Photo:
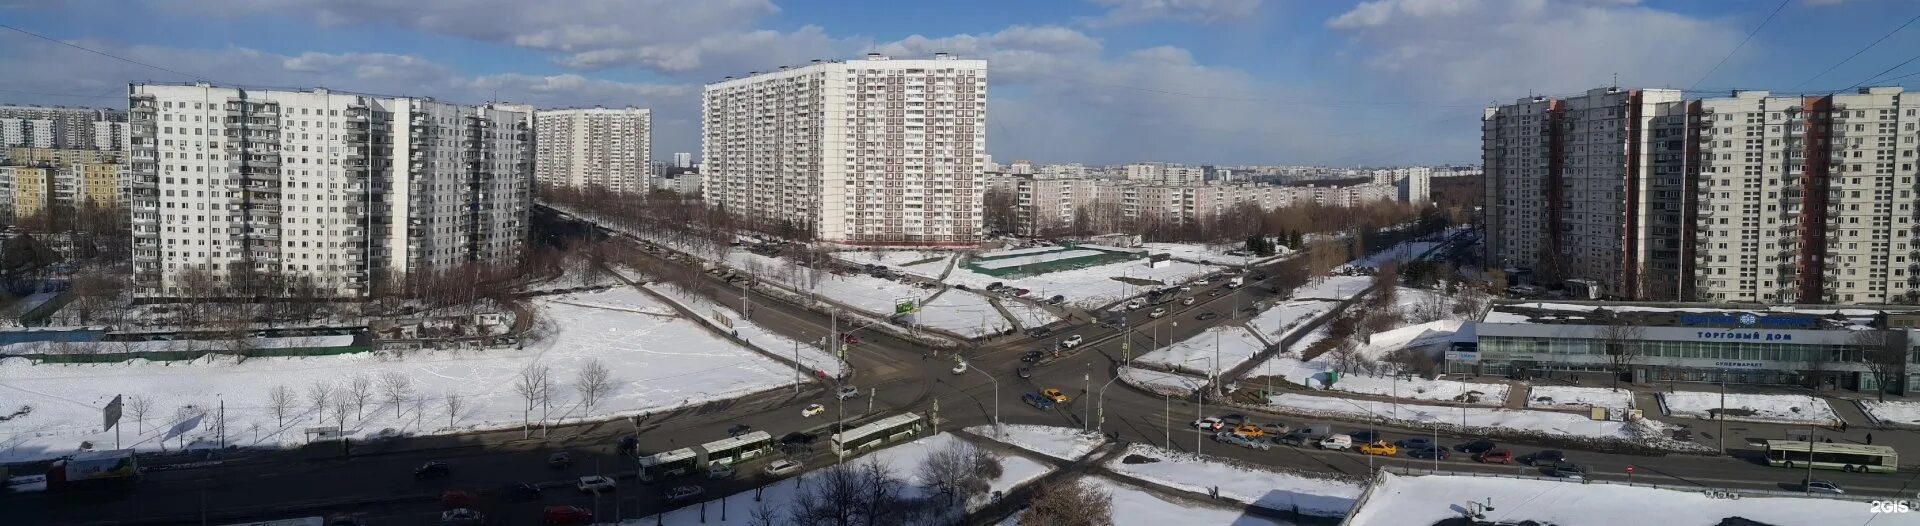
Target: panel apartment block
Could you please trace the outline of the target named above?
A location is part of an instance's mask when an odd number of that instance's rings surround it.
[[[608,109],[607,108],[542,110],[535,113],[535,179],[542,184],[577,187],[597,186],[620,192],[644,193],[650,190],[651,143],[650,110],[641,108]]]
[[[122,144],[115,140],[116,129],[123,131],[126,113],[118,110],[74,107],[61,107],[0,105],[0,147],[12,147],[119,150]]]
[[[702,177],[706,199],[769,226],[786,224],[812,231],[820,240],[859,244],[967,245],[979,240],[982,228],[981,200],[984,189],[987,63],[939,55],[929,60],[894,60],[871,54],[864,60],[814,63],[707,85],[703,95]]]
[[[324,90],[290,91],[218,87],[203,83],[187,85],[138,84],[130,86],[130,161],[136,294],[146,297],[179,297],[182,277],[201,270],[222,281],[246,272],[305,278],[335,297],[364,296],[386,280],[473,263],[511,262],[521,251],[531,195],[530,107],[506,105],[457,105],[420,98],[361,95]]]

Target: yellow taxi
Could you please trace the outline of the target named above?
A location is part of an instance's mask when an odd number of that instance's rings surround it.
[[[1376,441],[1371,443],[1361,445],[1356,448],[1361,453],[1370,455],[1391,456],[1395,456],[1398,451],[1398,447],[1394,444],[1383,441]]]
[[[1232,430],[1235,435],[1245,438],[1261,438],[1266,434],[1264,430],[1257,425],[1250,423],[1245,423]]]
[[[1056,403],[1066,403],[1070,400],[1068,396],[1058,389],[1052,388],[1041,391],[1042,395]]]

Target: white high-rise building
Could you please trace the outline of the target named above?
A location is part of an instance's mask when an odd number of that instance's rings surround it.
[[[707,200],[772,227],[787,226],[827,241],[864,244],[974,244],[983,228],[981,202],[985,164],[987,76],[985,60],[961,60],[941,53],[931,59],[895,60],[872,53],[866,59],[841,62],[823,61],[706,85],[703,100],[702,179]]]
[[[643,193],[649,191],[651,162],[650,109],[630,108],[605,108],[538,110],[534,116],[535,180],[541,184],[575,187],[596,186],[619,192]]]
[[[0,105],[0,150],[11,147],[118,150],[122,146],[114,134],[113,125],[125,126],[126,114],[120,110],[54,106],[53,107]]]
[[[679,152],[674,154],[674,166],[678,168],[692,168],[692,154],[688,152]]]
[[[201,83],[184,85],[132,84],[129,131],[135,293],[143,297],[177,297],[195,294],[198,276],[229,284],[246,275],[278,276],[311,284],[323,294],[353,298],[408,274],[440,271],[471,263],[512,263],[523,248],[532,186],[531,107],[516,105],[460,105],[419,98],[362,95],[325,90],[295,91],[228,88]]]

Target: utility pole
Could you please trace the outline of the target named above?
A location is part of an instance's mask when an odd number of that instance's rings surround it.
[[[799,343],[796,339],[793,346],[795,365],[795,377],[794,388],[796,396],[800,394],[801,388],[801,372],[802,366],[800,360]]]
[[[1197,401],[1196,410],[1196,421],[1204,419],[1204,390],[1196,390],[1195,393]],[[1206,433],[1200,433],[1196,435],[1196,446],[1195,453],[1200,454]]]
[[[1725,389],[1725,371],[1721,371],[1717,373],[1720,381],[1720,409],[1717,413],[1719,448],[1721,453],[1725,454],[1725,416],[1726,412]],[[1811,441],[1809,444],[1809,463],[1811,463],[1812,453]]]
[[[1163,427],[1166,433],[1165,442],[1165,447],[1171,451],[1171,444],[1170,395],[1163,393],[1166,406],[1164,416],[1165,421]]]

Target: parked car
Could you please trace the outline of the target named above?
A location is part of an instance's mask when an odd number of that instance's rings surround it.
[[[477,511],[465,508],[444,511],[441,515],[441,523],[447,525],[478,525],[486,523],[484,515]]]
[[[1485,463],[1511,464],[1513,460],[1513,456],[1510,450],[1496,449],[1475,454],[1473,458],[1478,462]]]
[[[1041,394],[1055,403],[1066,403],[1069,401],[1069,397],[1060,390],[1056,388],[1049,388],[1042,391]]]
[[[1449,450],[1435,446],[1428,446],[1415,449],[1410,449],[1408,453],[1408,457],[1423,459],[1431,459],[1446,460],[1450,458],[1451,453]]]
[[[546,525],[560,525],[587,524],[592,522],[594,516],[591,511],[577,506],[562,505],[548,506],[543,510],[543,520]]]
[[[1352,448],[1353,441],[1349,435],[1329,435],[1320,439],[1317,444],[1320,449],[1337,450],[1347,450]]]
[[[1016,372],[1018,377],[1025,379],[1029,379],[1032,375],[1032,371],[1031,367],[1019,367]]]
[[[724,479],[733,477],[737,471],[732,465],[718,464],[714,464],[708,467],[707,477],[711,479]]]
[[[1395,445],[1404,449],[1423,449],[1437,446],[1429,438],[1423,437],[1412,437],[1395,441]]]
[[[1496,444],[1492,441],[1481,439],[1459,444],[1453,448],[1457,451],[1472,454],[1478,454],[1490,451],[1496,449]]]
[[[843,400],[857,397],[859,391],[857,387],[853,386],[843,386],[837,391],[836,395],[837,399]]]
[[[704,489],[700,486],[688,485],[673,487],[667,491],[664,496],[666,500],[674,502],[684,501],[693,499],[704,493]]]
[[[1217,313],[1209,311],[1210,312],[1203,312],[1196,316],[1196,320],[1203,321],[1214,319],[1220,317]]]
[[[1803,480],[1801,485],[1804,491],[1814,493],[1837,494],[1846,494],[1842,488],[1831,482],[1822,480]]]
[[[824,407],[822,404],[814,403],[804,407],[801,413],[803,417],[810,417],[824,412]]]
[[[610,490],[616,487],[615,481],[609,477],[598,475],[580,476],[576,485],[579,490],[583,492],[592,492],[597,493],[603,490]]]
[[[1054,403],[1047,398],[1036,393],[1026,393],[1023,397],[1023,401],[1041,410],[1049,410],[1054,407]]]
[[[573,466],[573,460],[568,452],[556,452],[549,456],[547,462],[550,468],[563,469]]]
[[[1194,305],[1197,301],[1197,299],[1193,297],[1185,297],[1180,300],[1180,304],[1184,306],[1189,306]]]
[[[1226,427],[1219,418],[1211,417],[1207,417],[1193,422],[1194,427],[1203,431],[1214,431]]]
[[[1072,348],[1082,343],[1083,338],[1080,334],[1075,334],[1062,339],[1060,345],[1064,348]]]
[[[1566,459],[1564,453],[1558,450],[1544,450],[1520,457],[1519,461],[1523,464],[1531,466],[1548,466],[1564,462]]]
[[[502,487],[499,491],[499,495],[504,498],[513,501],[529,501],[538,500],[541,496],[541,489],[528,483],[513,483]]]
[[[1299,447],[1304,447],[1314,442],[1313,438],[1309,434],[1301,432],[1293,432],[1279,437],[1273,440],[1278,444]]]
[[[788,475],[799,472],[803,469],[803,465],[799,462],[783,459],[774,461],[763,470],[765,474],[772,477],[779,477]]]
[[[450,468],[447,463],[436,461],[429,461],[414,470],[414,477],[417,479],[444,477],[450,475]]]
[[[1394,456],[1398,454],[1398,447],[1383,440],[1363,444],[1355,448],[1361,453],[1370,455],[1389,456]]]
[[[451,508],[463,508],[471,506],[475,500],[475,496],[471,492],[459,490],[446,490],[440,495],[439,502],[442,507]]]
[[[1164,316],[1167,312],[1165,308],[1156,308],[1149,312],[1149,318],[1158,318]]]
[[[1570,462],[1560,462],[1545,469],[1547,474],[1555,477],[1578,481],[1583,481],[1585,477],[1584,469]]]
[[[1265,437],[1266,433],[1261,427],[1251,423],[1245,423],[1233,429],[1232,434],[1245,438],[1254,439]]]

